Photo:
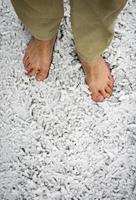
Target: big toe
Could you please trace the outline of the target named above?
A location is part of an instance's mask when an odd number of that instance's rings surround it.
[[[47,78],[48,76],[48,71],[47,70],[43,70],[39,72],[36,74],[36,79],[39,81],[41,81]]]
[[[104,101],[104,98],[99,92],[97,93],[92,94],[92,100],[94,100],[96,102],[100,102]]]

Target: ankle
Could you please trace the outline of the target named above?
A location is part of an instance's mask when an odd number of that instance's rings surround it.
[[[32,39],[40,43],[45,43],[46,44],[51,42],[52,44],[52,41],[55,41],[57,36],[56,34],[55,36],[51,37],[52,38],[42,40],[33,36],[32,35]]]
[[[81,58],[80,59],[81,63],[85,66],[92,66],[92,67],[97,64],[97,63],[101,61],[101,59],[103,59],[101,55],[98,56],[93,59],[89,61],[90,60],[85,60]]]

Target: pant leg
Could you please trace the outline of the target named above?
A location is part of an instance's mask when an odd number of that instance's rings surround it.
[[[50,39],[51,38],[57,33],[61,19],[63,16],[63,0],[11,0],[13,6],[18,16],[32,34],[34,36],[39,39],[44,40]]]
[[[71,0],[71,22],[75,43],[76,51],[80,58],[87,62],[91,62],[95,61],[100,54],[108,47],[113,37],[115,21],[118,15],[125,5],[127,1],[128,0]]]

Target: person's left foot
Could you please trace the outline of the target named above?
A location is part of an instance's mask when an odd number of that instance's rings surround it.
[[[91,64],[84,62],[81,58],[80,60],[84,71],[86,76],[85,81],[88,84],[89,88],[89,89],[92,93],[92,100],[94,100],[96,102],[100,102],[104,101],[105,98],[109,98],[112,95],[113,89],[114,80],[111,74],[109,67],[101,56],[100,56],[95,63],[89,63]]]

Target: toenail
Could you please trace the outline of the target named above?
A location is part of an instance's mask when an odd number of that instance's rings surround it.
[[[102,101],[104,100],[104,97],[100,96],[102,97],[99,97],[99,100]]]
[[[41,75],[37,77],[37,81],[38,79],[39,81],[44,77]]]

